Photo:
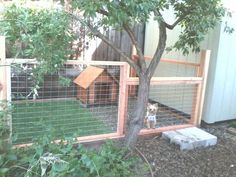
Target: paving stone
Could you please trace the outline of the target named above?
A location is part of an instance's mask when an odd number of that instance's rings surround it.
[[[217,137],[211,134],[200,129],[195,127],[190,127],[192,128],[187,128],[181,129],[174,131],[167,131],[162,133],[162,137],[170,140],[170,143],[174,143],[178,145],[179,145],[181,150],[190,150],[201,147],[205,147],[212,146],[216,145],[217,141]]]

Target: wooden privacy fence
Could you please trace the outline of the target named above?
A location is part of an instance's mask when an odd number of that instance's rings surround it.
[[[17,135],[18,139],[14,144],[17,146],[22,146],[29,145],[35,137],[40,136],[48,129],[38,123],[52,125],[54,129],[59,130],[58,135],[62,132],[70,136],[78,130],[79,137],[77,138],[79,142],[85,142],[124,137],[129,122],[132,117],[137,98],[133,88],[138,87],[139,79],[135,77],[130,77],[131,70],[127,62],[90,61],[92,62],[72,60],[66,62],[64,67],[56,73],[49,74],[44,77],[44,81],[35,92],[31,77],[33,68],[38,65],[35,59],[5,59],[5,39],[0,36],[0,55],[1,59],[0,76],[0,82],[3,86],[0,96],[1,101],[6,100],[10,103],[13,110],[9,120],[12,133]],[[187,127],[196,126],[200,124],[205,91],[208,66],[210,55],[210,51],[201,51],[200,63],[193,63],[184,61],[168,59],[163,59],[160,61],[175,64],[187,65],[193,67],[197,72],[196,76],[192,77],[153,77],[151,80],[150,97],[150,102],[155,102],[159,104],[158,120],[156,129],[148,129],[144,126],[139,135],[145,135],[159,133],[163,131]],[[68,86],[60,85],[60,77],[66,78],[70,81]],[[21,68],[19,72],[16,66]]]

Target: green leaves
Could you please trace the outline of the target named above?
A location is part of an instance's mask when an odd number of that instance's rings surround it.
[[[6,35],[7,48],[10,50],[10,57],[15,58],[36,58],[40,63],[37,68],[34,72],[35,80],[42,82],[42,78],[44,74],[56,72],[64,63],[69,57],[72,53],[71,45],[75,38],[70,28],[71,23],[71,19],[69,15],[62,11],[54,9],[43,9],[39,10],[15,6],[17,5],[11,5],[13,6],[7,7],[3,13],[3,18],[0,24],[1,25],[0,34]]]
[[[9,143],[10,133],[9,120],[10,108],[10,104],[6,101],[0,101],[0,108],[1,106],[0,115],[0,175],[1,177],[5,177],[8,172],[10,169],[10,168],[14,163],[17,159],[17,157],[13,152],[11,148],[11,144]]]
[[[129,158],[125,159],[125,152],[122,148],[118,148],[117,145],[109,142],[102,146],[100,150],[85,149],[81,144],[77,148],[70,143],[65,145],[63,144],[57,144],[51,143],[43,148],[43,153],[40,155],[36,152],[37,155],[33,155],[34,147],[30,151],[29,158],[31,158],[29,166],[27,172],[24,176],[32,177],[36,174],[47,177],[57,177],[55,176],[66,177],[68,176],[75,177],[79,176],[84,177],[122,177],[126,176],[135,177],[135,173],[132,169],[135,167],[135,162],[133,158]],[[63,152],[63,154],[58,154],[58,152]]]
[[[15,49],[10,51],[13,58],[18,55],[18,57],[26,58],[36,58],[40,60],[49,61],[49,56],[54,57],[59,57],[65,58],[69,53],[69,45],[73,38],[72,37],[69,26],[70,24],[70,20],[69,16],[61,11],[50,9],[52,10],[33,10],[28,8],[20,7],[14,5],[6,8],[3,17],[1,33],[6,34],[8,44]],[[64,52],[60,52],[62,48]]]
[[[197,52],[200,50],[199,45],[202,40],[209,30],[213,28],[220,20],[224,13],[224,9],[221,4],[219,0],[149,0],[150,1],[142,0],[109,0],[111,1],[103,0],[98,1],[96,0],[74,0],[72,4],[74,9],[78,9],[84,13],[85,21],[88,21],[92,24],[97,27],[104,27],[106,28],[111,27],[116,29],[123,30],[124,29],[123,24],[128,25],[132,28],[135,24],[140,23],[147,22],[152,14],[156,14],[155,15],[154,19],[159,22],[164,20],[161,14],[165,11],[171,8],[176,17],[176,23],[172,29],[178,24],[182,27],[182,31],[179,37],[179,40],[170,48],[173,49],[179,50],[186,54],[190,52],[190,51]],[[166,27],[173,25],[171,24],[167,24],[166,22]],[[227,27],[225,31],[229,31]]]
[[[105,0],[99,0],[101,1],[93,0],[75,0],[71,3],[74,9],[78,9],[84,13],[84,17],[89,20],[90,20],[91,23],[91,20],[97,21],[99,22],[95,25],[106,27],[110,26],[117,29],[121,29],[124,23],[125,24],[131,24],[143,22],[147,21],[149,17],[151,12],[157,7],[161,7],[163,3],[155,0],[151,0],[147,1],[143,0],[121,0],[123,1],[113,0],[109,1]]]
[[[71,85],[71,80],[65,77],[61,76],[59,78],[59,83],[61,86],[68,87]]]
[[[8,176],[8,174],[11,169],[17,162],[18,158],[14,151],[14,150],[10,149],[12,148],[10,144],[8,142],[4,141],[1,140],[0,143],[0,176],[3,177]]]
[[[123,177],[128,176],[133,177],[137,176],[135,171],[135,167],[137,162],[135,158],[126,156],[127,152],[126,149],[121,148],[120,145],[110,141],[106,142],[99,150],[93,149],[88,149],[81,145],[75,144],[77,135],[69,137],[61,136],[61,141],[56,143],[52,142],[59,137],[54,134],[53,130],[51,130],[34,142],[32,146],[30,147],[19,149],[11,149],[11,146],[8,146],[4,149],[0,149],[0,177],[16,177],[20,176],[25,177],[33,177],[37,176],[48,177],[97,177]],[[0,141],[1,147],[3,142]]]
[[[0,168],[0,176],[5,176],[5,175],[9,170],[9,168]]]
[[[220,22],[221,18],[224,14],[224,9],[222,5],[220,4],[220,0],[207,0],[209,1],[201,0],[197,1],[191,0],[186,0],[182,1],[171,1],[171,5],[173,6],[175,12],[176,18],[180,18],[181,20],[179,23],[182,29],[182,31],[180,35],[179,36],[179,40],[171,47],[178,50],[179,50],[183,52],[183,54],[188,54],[190,51],[195,52],[199,52],[200,50],[199,44],[204,38],[210,29],[212,29]]]

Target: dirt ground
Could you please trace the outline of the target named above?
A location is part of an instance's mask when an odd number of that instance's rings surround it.
[[[160,136],[156,137],[148,138],[143,138],[138,141],[137,148],[145,157],[149,163],[152,170],[153,176],[158,177],[236,177],[236,136],[232,135],[227,132],[228,123],[219,123],[221,124],[209,125],[203,125],[202,128],[218,137],[218,142],[216,146],[203,149],[199,149],[188,151],[180,151],[176,145],[171,144],[166,140],[162,139]],[[146,175],[148,177],[152,175]]]

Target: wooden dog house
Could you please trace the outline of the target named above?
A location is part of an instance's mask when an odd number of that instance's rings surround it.
[[[83,70],[77,78],[73,81],[77,86],[77,97],[81,102],[87,106],[99,104],[105,104],[116,103],[118,98],[118,87],[119,85],[117,80],[104,69],[102,68],[92,66],[88,66],[85,70]]]

